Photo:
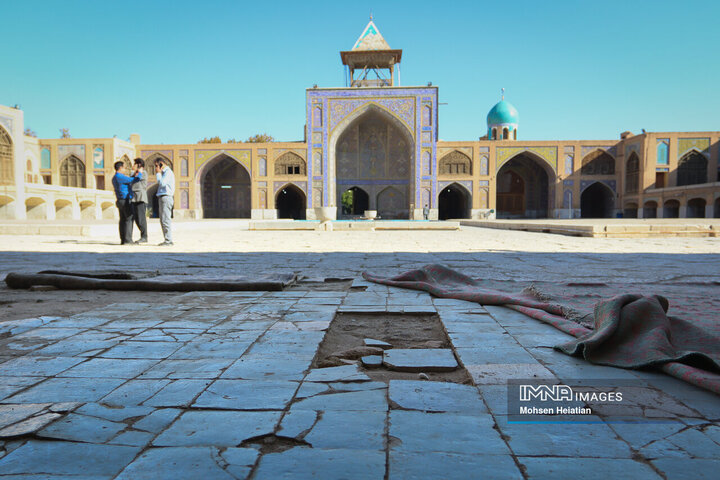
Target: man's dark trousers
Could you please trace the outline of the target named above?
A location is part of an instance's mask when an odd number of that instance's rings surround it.
[[[134,221],[140,231],[142,241],[147,241],[148,238],[147,233],[146,204],[145,202],[132,202]]]
[[[133,217],[133,210],[130,199],[121,199],[116,202],[119,213],[119,231],[121,244],[128,244],[132,243]]]

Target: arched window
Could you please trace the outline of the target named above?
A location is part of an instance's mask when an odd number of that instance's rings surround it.
[[[51,157],[50,150],[47,148],[43,148],[41,151],[41,168],[44,169],[50,169],[51,167]]]
[[[0,185],[9,185],[14,184],[14,170],[13,147],[12,141],[8,133],[0,126]]]
[[[509,139],[509,131],[507,127],[503,128],[503,140]]]
[[[583,158],[582,162],[581,173],[583,175],[614,175],[615,171],[615,161],[613,157],[603,150],[597,149],[592,152]]]
[[[668,165],[669,161],[668,148],[668,142],[664,141],[657,144],[657,153],[656,151],[657,156],[656,160],[658,165]]]
[[[146,169],[154,173],[154,163],[155,159],[159,158],[163,159],[166,165],[174,172],[174,166],[172,161],[166,156],[160,153],[156,152],[148,157],[145,161]],[[126,164],[127,167],[130,163],[130,161],[125,154],[122,159]]]
[[[188,161],[187,157],[181,157],[181,176],[186,177],[188,176]]]
[[[689,185],[707,183],[707,161],[706,157],[698,152],[693,150],[684,155],[679,161],[678,166],[677,186]]]
[[[472,175],[471,161],[468,156],[458,151],[453,151],[446,155],[440,160],[439,171],[440,175]]]
[[[496,140],[497,138],[497,130],[496,128],[492,128],[491,135],[491,140]]]
[[[32,183],[33,181],[32,168],[32,162],[29,158],[26,163],[26,182],[28,183]]]
[[[640,169],[639,164],[639,159],[636,153],[632,152],[626,164],[625,189],[625,193],[637,193],[639,190],[639,173]]]
[[[189,194],[188,190],[183,189],[180,193],[180,208],[183,209],[188,209],[189,207]]]
[[[275,161],[275,175],[306,175],[306,162],[299,156],[292,152],[286,152]]]
[[[516,140],[517,140],[517,130],[516,128],[513,132],[513,139]]]
[[[322,125],[322,108],[318,106],[313,108],[313,126],[316,127],[321,127]]]
[[[60,184],[61,186],[85,188],[86,185],[85,180],[85,167],[81,160],[73,155],[69,155],[60,165]]]

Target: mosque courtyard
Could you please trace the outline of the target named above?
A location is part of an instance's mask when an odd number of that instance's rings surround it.
[[[552,349],[572,337],[510,308],[433,297],[427,293],[364,281],[362,272],[391,276],[429,264],[442,264],[482,281],[483,286],[515,294],[532,285],[540,293],[586,309],[600,299],[625,293],[656,294],[669,298],[669,315],[715,324],[720,306],[720,241],[713,237],[590,238],[464,226],[456,230],[358,231],[250,231],[247,222],[230,220],[176,221],[173,247],[161,247],[158,220],[151,220],[149,245],[119,246],[114,224],[96,222],[90,235],[0,235],[0,278],[11,272],[120,270],[139,274],[259,276],[294,273],[298,280],[281,291],[221,292],[163,292],[0,288],[0,478],[185,479],[349,479],[592,478],[681,479],[716,478],[720,463],[720,403],[716,394],[655,371],[603,367]],[[580,419],[571,415],[525,423],[512,414],[509,382],[527,380],[625,388],[626,402],[620,412],[599,408]],[[369,357],[385,359],[378,366]]]

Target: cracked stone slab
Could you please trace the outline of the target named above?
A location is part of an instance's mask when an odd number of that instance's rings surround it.
[[[61,417],[61,414],[53,413],[46,413],[31,417],[6,427],[0,430],[0,438],[18,436],[30,434],[36,432],[40,429]]]
[[[22,475],[32,478],[54,478],[62,476],[75,476],[94,480],[112,478],[131,462],[140,450],[140,447],[99,445],[95,444],[58,441],[31,440],[0,459],[0,470],[5,475]]]
[[[242,380],[221,380],[216,381],[206,389],[194,403],[192,407],[203,408],[213,408],[235,410],[283,410],[293,397],[298,387],[298,382],[288,381]]]
[[[36,434],[41,437],[54,438],[64,440],[76,441],[92,443],[105,443],[127,427],[124,423],[115,422],[100,418],[80,414],[70,413],[64,418],[53,423]]]
[[[68,357],[23,356],[3,363],[0,367],[0,374],[8,376],[54,376],[84,361],[86,358]]]
[[[122,360],[103,358],[93,358],[85,362],[67,370],[57,376],[64,377],[101,378],[119,378],[130,379],[134,378],[157,363],[157,360],[129,359],[122,359]]]
[[[411,411],[391,410],[389,421],[389,435],[399,440],[399,444],[392,446],[392,450],[401,453],[418,453],[441,452],[471,455],[477,454],[510,455],[510,451],[498,432],[494,427],[495,423],[493,417],[489,414],[468,415],[455,413],[429,413],[417,411]]]
[[[467,414],[482,414],[488,412],[475,386],[444,382],[409,380],[390,380],[388,396],[391,402],[399,408],[409,410],[416,410],[428,412],[461,412]]]
[[[170,379],[213,379],[218,377],[224,369],[232,363],[232,359],[214,359],[166,359],[156,364],[140,375],[140,378],[157,379],[167,378]]]
[[[383,355],[383,362],[389,369],[398,371],[411,372],[439,372],[452,371],[458,368],[458,364],[451,349],[440,349],[432,348],[430,349],[393,349],[385,351]]]
[[[112,421],[118,422],[122,422],[128,419],[136,417],[143,417],[152,413],[155,409],[150,407],[138,406],[131,406],[111,407],[97,403],[86,403],[75,410],[75,413],[101,418]]]
[[[232,364],[220,377],[226,379],[267,380],[302,380],[313,359],[306,357],[300,357],[292,355],[270,355],[248,354],[243,356]]]
[[[305,377],[305,381],[310,382],[345,382],[368,381],[372,380],[364,373],[363,373],[357,365],[345,365],[343,366],[315,369],[311,370],[309,374]]]
[[[247,471],[246,475],[250,473],[250,468],[259,453],[255,449],[231,448],[221,454],[217,448],[209,447],[171,447],[167,448],[150,448],[124,469],[116,480],[157,480],[158,472],[162,472],[163,476],[177,480],[213,479],[222,480],[234,480],[238,477],[227,471],[229,463],[228,459],[239,461],[245,464],[232,463],[233,467],[244,466]],[[244,455],[238,455],[236,450],[241,450]],[[234,473],[239,474],[243,474],[235,468]]]
[[[383,362],[383,357],[379,355],[373,355],[361,357],[361,362],[364,367],[369,368],[378,368],[382,366]]]
[[[510,455],[455,454],[440,452],[406,453],[391,450],[389,456],[389,480],[420,479],[466,480],[473,478],[479,478],[493,480],[520,480],[524,478]]]
[[[298,447],[279,453],[264,454],[253,477],[257,480],[272,480],[309,479],[336,480],[348,478],[351,471],[353,480],[373,480],[382,479],[385,474],[386,454],[381,450],[331,449],[322,449]]]
[[[464,365],[471,375],[475,383],[479,385],[483,384],[501,384],[506,385],[508,379],[555,379],[553,373],[539,363],[532,363],[528,364],[497,364],[475,365]]]
[[[172,423],[183,411],[179,409],[169,408],[162,408],[156,410],[133,424],[133,428],[152,433],[159,433]]]
[[[378,450],[384,450],[384,436],[386,416],[386,411],[370,411],[366,412],[350,411],[325,411],[303,439],[315,448]]]
[[[61,402],[95,402],[126,381],[122,379],[96,378],[51,378],[11,397],[10,401],[17,403],[38,403]]]
[[[12,404],[0,405],[0,428],[3,428],[37,414],[48,408],[52,404],[46,403],[42,403],[40,404]]]
[[[386,411],[388,408],[385,389],[377,389],[375,390],[320,394],[306,398],[293,404],[292,409],[300,409],[322,411],[334,410],[347,411]]]
[[[525,466],[528,479],[565,478],[572,478],[584,480],[606,480],[610,478],[630,478],[640,480],[658,480],[662,478],[649,466],[634,460],[626,459],[584,458],[538,457],[519,457],[519,462]]]
[[[260,435],[272,433],[281,416],[281,412],[269,411],[187,411],[153,441],[153,446],[205,446],[234,447],[240,444],[243,440]]]

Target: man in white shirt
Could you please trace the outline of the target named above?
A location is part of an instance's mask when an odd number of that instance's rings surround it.
[[[175,179],[174,174],[163,158],[157,158],[154,163],[158,185],[157,195],[159,206],[159,217],[164,237],[164,241],[158,245],[162,246],[169,246],[173,245],[171,231],[171,221],[172,211],[174,204]]]

